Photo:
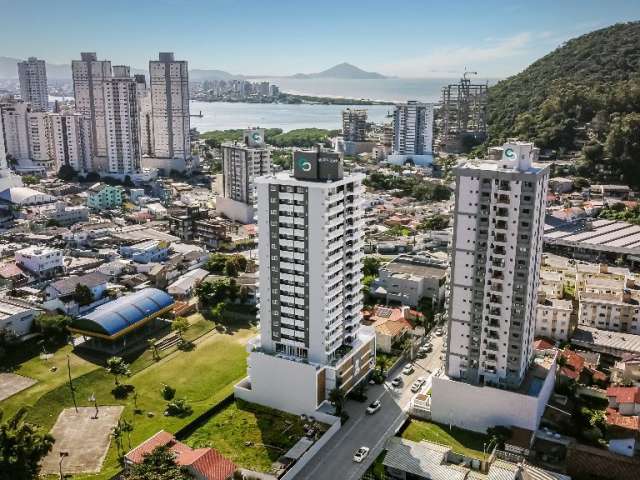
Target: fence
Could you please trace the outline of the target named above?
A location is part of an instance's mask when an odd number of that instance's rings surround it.
[[[307,464],[315,455],[341,428],[341,423],[339,419],[323,434],[323,436],[314,443],[299,459],[290,470],[288,470],[284,476],[282,476],[280,480],[293,480],[295,477]]]

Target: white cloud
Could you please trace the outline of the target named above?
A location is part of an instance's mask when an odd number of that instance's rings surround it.
[[[436,48],[422,57],[401,59],[395,62],[386,64],[380,67],[381,72],[402,77],[447,77],[453,74],[458,75],[466,68],[474,70],[482,70],[481,75],[486,76],[500,76],[508,72],[494,70],[504,61],[526,55],[535,42],[550,36],[550,32],[543,32],[545,35],[537,35],[530,32],[524,32],[505,38],[486,38],[481,46],[452,46]],[[520,62],[515,62],[520,68]]]

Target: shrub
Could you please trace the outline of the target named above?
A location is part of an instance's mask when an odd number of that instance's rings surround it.
[[[163,384],[161,391],[162,398],[167,401],[171,400],[175,397],[176,389],[166,384]]]

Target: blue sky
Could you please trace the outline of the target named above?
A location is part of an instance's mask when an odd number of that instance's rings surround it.
[[[160,51],[175,51],[177,58],[189,60],[190,68],[216,68],[236,73],[266,75],[318,71],[345,60],[366,69],[404,77],[456,77],[465,66],[478,71],[482,77],[501,77],[516,73],[533,61],[572,37],[614,23],[640,19],[640,1],[636,0],[481,0],[324,0],[320,1],[246,0],[0,0],[0,15],[3,19],[0,35],[0,56],[19,57],[36,56],[54,63],[67,63],[82,51],[96,51],[99,57],[142,68]]]

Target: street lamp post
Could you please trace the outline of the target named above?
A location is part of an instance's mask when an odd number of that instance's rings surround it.
[[[72,382],[71,372],[70,361],[70,357],[68,354],[67,356],[68,378],[69,382],[69,386],[76,413],[78,413],[78,409],[75,394],[74,388]]]
[[[94,392],[93,394],[89,397],[88,401],[94,403],[95,411],[95,415],[91,418],[94,419],[98,419],[99,410],[97,400]]]

